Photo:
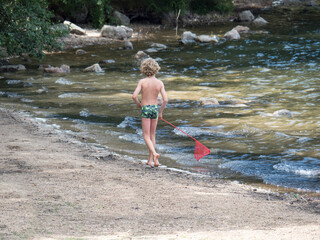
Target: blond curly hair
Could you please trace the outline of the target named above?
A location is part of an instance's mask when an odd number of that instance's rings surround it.
[[[144,60],[143,60],[140,68],[141,72],[142,73],[148,77],[150,77],[157,74],[160,69],[160,67],[158,63],[153,59],[152,58],[148,58]]]

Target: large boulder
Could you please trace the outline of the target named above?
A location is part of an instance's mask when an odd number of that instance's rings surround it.
[[[115,19],[119,21],[121,25],[128,25],[130,24],[130,20],[127,16],[123,14],[118,11],[114,11],[113,16]]]
[[[237,30],[233,29],[232,30],[227,32],[227,33],[223,36],[229,40],[236,40],[240,39],[240,35]]]
[[[101,30],[101,36],[104,37],[114,39],[125,40],[132,37],[133,31],[133,29],[123,26],[118,26],[104,25]]]
[[[84,31],[81,27],[80,27],[74,24],[69,21],[64,21],[64,23],[62,23],[70,29],[70,33],[78,35],[86,35],[85,29]]]
[[[197,39],[197,35],[189,31],[185,31],[182,35],[181,38],[181,42],[184,44],[196,42],[194,41]]]
[[[243,26],[239,25],[233,28],[235,30],[240,34],[243,33],[248,33],[250,30],[250,28],[246,26]]]
[[[254,20],[254,16],[250,10],[248,10],[241,12],[239,15],[239,20],[244,22],[248,21],[246,22],[250,22]]]
[[[259,17],[254,20],[253,23],[258,26],[263,26],[267,24],[268,22],[266,20],[259,16]]]

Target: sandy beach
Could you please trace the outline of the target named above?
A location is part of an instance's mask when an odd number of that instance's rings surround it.
[[[320,239],[320,201],[311,197],[273,192],[253,186],[192,175],[163,168],[151,168],[139,162],[129,161],[106,150],[79,143],[75,138],[57,133],[50,129],[43,128],[33,119],[13,109],[0,108],[0,132],[1,136],[0,175],[0,239],[274,239]]]

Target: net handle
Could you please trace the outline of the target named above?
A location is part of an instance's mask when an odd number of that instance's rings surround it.
[[[188,134],[177,127],[175,126],[171,123],[162,118],[160,119],[162,120],[173,127],[177,129],[188,136],[192,139],[197,142],[197,140]]]

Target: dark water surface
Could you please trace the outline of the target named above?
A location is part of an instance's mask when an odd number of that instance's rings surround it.
[[[214,44],[202,44],[180,45],[175,36],[175,29],[156,31],[153,38],[145,41],[133,42],[135,51],[118,50],[118,46],[86,47],[87,55],[75,55],[74,51],[50,55],[42,62],[56,66],[66,64],[71,66],[71,73],[62,75],[46,74],[37,69],[40,63],[35,62],[27,64],[28,70],[22,73],[0,73],[0,101],[30,112],[35,117],[61,131],[67,131],[82,138],[84,136],[91,142],[135,160],[146,160],[148,153],[143,141],[139,113],[131,99],[131,95],[138,81],[142,77],[133,59],[134,54],[139,50],[147,50],[152,42],[167,44],[168,48],[148,55],[158,60],[162,69],[158,76],[165,84],[169,99],[169,103],[163,117],[194,137],[211,149],[212,154],[201,159],[199,163],[193,159],[194,141],[162,122],[158,125],[157,136],[157,148],[161,156],[160,164],[214,177],[267,183],[281,186],[320,192],[320,117],[319,113],[320,97],[319,74],[320,70],[320,36],[319,15],[313,14],[302,15],[299,19],[281,14],[276,16],[266,14],[261,16],[270,22],[268,26],[259,29],[249,25],[253,33],[242,36],[241,40],[232,42],[223,40]],[[222,37],[225,32],[232,29],[238,23],[230,23],[202,28],[186,29],[198,34],[215,34]],[[83,73],[84,68],[101,60],[114,60],[100,65],[106,73]],[[287,109],[292,113],[292,117],[277,117],[272,114],[280,109]],[[205,101],[215,97],[222,105],[202,105],[200,101]]]

